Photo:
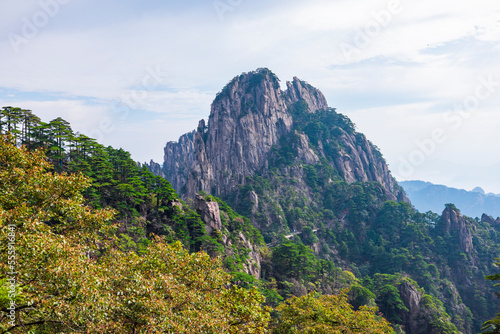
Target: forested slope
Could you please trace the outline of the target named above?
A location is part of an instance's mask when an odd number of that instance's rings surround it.
[[[308,254],[318,275],[321,269],[323,278],[331,273],[342,279],[329,291],[339,294],[336,298],[325,298],[312,294],[295,299],[275,310],[271,320],[268,305],[275,306],[282,300],[273,281],[260,281],[261,262],[272,258],[272,251],[265,247],[261,233],[250,224],[250,220],[234,212],[226,203],[209,195],[197,196],[192,203],[181,202],[169,183],[134,163],[127,152],[100,145],[90,138],[72,132],[69,124],[60,119],[44,124],[27,110],[7,107],[1,111],[0,166],[0,187],[1,259],[0,322],[2,332],[64,333],[71,332],[94,333],[139,333],[164,332],[187,333],[283,333],[283,328],[304,331],[313,330],[390,333],[392,328],[370,305],[355,311],[347,302],[346,292],[341,291],[356,281],[353,275],[319,261],[298,241],[292,244],[302,248],[294,257]],[[315,304],[313,313],[299,317],[289,310]],[[25,119],[36,120],[26,126]]]

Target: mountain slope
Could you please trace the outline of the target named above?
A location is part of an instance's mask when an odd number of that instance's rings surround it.
[[[335,270],[322,272],[332,263],[345,271],[363,279],[353,297],[361,305],[376,303],[393,325],[411,333],[475,333],[483,322],[494,314],[485,306],[495,302],[493,292],[483,276],[494,271],[493,259],[500,255],[496,227],[486,222],[477,222],[460,214],[459,210],[453,207],[446,208],[442,215],[416,212],[402,189],[391,175],[381,153],[363,134],[357,132],[349,118],[328,107],[323,94],[308,84],[296,78],[282,91],[277,77],[266,68],[236,76],[218,95],[212,105],[208,124],[202,119],[197,129],[166,145],[163,166],[152,164],[149,168],[164,175],[180,193],[182,198],[193,198],[200,191],[220,197],[239,213],[250,218],[263,235],[271,253],[261,258],[261,278],[268,289],[270,300],[317,291],[330,294],[336,286]]]

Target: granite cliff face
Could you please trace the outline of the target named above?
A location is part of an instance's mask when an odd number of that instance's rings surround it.
[[[168,142],[164,150],[164,161],[162,171],[165,178],[172,184],[173,188],[179,191],[184,187],[187,182],[188,175],[195,160],[194,137],[196,132],[192,130],[192,132],[182,135],[177,142]],[[155,174],[159,175],[157,171],[152,170]],[[151,165],[153,165],[152,161]]]
[[[326,99],[321,91],[304,82],[300,80],[296,77],[294,77],[292,82],[287,82],[286,101],[289,106],[300,100],[304,100],[309,107],[309,111],[312,112],[319,110],[328,108],[328,105]]]
[[[218,196],[231,193],[237,185],[245,185],[245,177],[268,170],[269,153],[273,147],[280,145],[280,139],[293,131],[294,121],[291,109],[298,102],[306,103],[308,112],[312,113],[329,108],[324,95],[317,89],[295,77],[292,82],[287,82],[287,91],[280,90],[279,79],[270,71],[265,68],[236,77],[218,94],[213,103],[207,126],[204,120],[200,121],[197,130],[182,136],[178,142],[170,142],[166,144],[164,162],[162,172],[183,198],[193,198],[198,192],[203,191]],[[360,134],[347,132],[343,131],[339,139],[341,149],[338,155],[332,159],[332,165],[347,183],[373,181],[381,183],[389,199],[409,201],[390,174],[386,163],[370,142]],[[300,138],[300,143],[296,145],[302,162],[306,164],[317,164],[321,158],[327,156],[322,148],[323,142],[313,143],[321,148],[315,151],[309,145],[310,140],[304,133],[296,133]]]
[[[437,227],[444,236],[450,236],[455,238],[458,242],[458,246],[460,251],[466,254],[470,254],[473,249],[473,244],[472,233],[473,225],[469,223],[461,213],[456,209],[452,207],[448,207],[442,212],[441,219]]]
[[[404,281],[397,286],[402,300],[408,310],[407,312],[402,312],[401,317],[404,323],[403,327],[406,333],[419,334],[439,334],[444,332],[441,327],[437,326],[435,318],[441,312],[445,310],[441,307],[441,309],[434,304],[430,296],[426,296],[422,290],[417,288],[408,281]],[[450,333],[457,332],[455,328],[450,328]]]
[[[383,185],[389,200],[398,200],[410,202],[404,193],[399,187],[396,181],[391,175],[387,165],[380,155],[375,152],[373,145],[362,134],[350,135],[344,131],[340,139],[342,146],[340,153],[335,159],[335,166],[346,182],[351,183],[358,181],[365,182],[377,182]]]
[[[266,161],[266,156],[272,146],[277,144],[281,136],[291,130],[292,119],[289,113],[277,79],[270,73],[264,71],[238,77],[225,87],[213,102],[207,129],[201,120],[194,139],[196,160],[191,166],[192,173],[188,175],[186,194],[189,198],[199,191],[203,191],[217,195],[227,193],[237,184],[244,183],[245,176],[251,175],[262,168]]]
[[[160,176],[164,178],[165,178],[165,174],[164,176],[162,165],[159,164],[152,160],[151,160],[149,164],[147,163],[143,164],[154,174]]]
[[[205,223],[205,227],[206,233],[210,235],[215,230],[222,231],[222,224],[220,215],[219,206],[217,202],[210,201],[206,201],[201,195],[196,195],[194,203],[194,207],[197,212],[200,216],[202,221]]]

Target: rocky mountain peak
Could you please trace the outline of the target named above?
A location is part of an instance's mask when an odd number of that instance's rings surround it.
[[[491,216],[485,213],[483,213],[481,217],[481,221],[486,222],[492,225],[499,224],[500,224],[500,217],[498,217],[495,219]]]
[[[301,100],[305,101],[309,107],[309,112],[315,112],[315,111],[328,108],[328,105],[326,99],[321,91],[313,87],[309,84],[294,77],[292,82],[286,82],[287,86],[286,97],[288,105],[291,105]]]
[[[277,144],[281,136],[291,131],[292,125],[292,119],[287,110],[287,106],[277,78],[272,72],[266,69],[260,69],[254,72],[246,73],[234,78],[217,96],[212,105],[207,128],[205,122],[201,120],[194,137],[195,163],[191,167],[193,172],[188,175],[186,194],[190,197],[194,196],[198,191],[217,194],[228,192],[237,184],[243,183],[245,176],[251,175],[264,166],[266,156],[272,146]],[[176,166],[166,165],[170,169]]]
[[[409,201],[390,174],[387,165],[373,145],[360,134],[355,133],[354,127],[348,118],[330,109],[324,96],[319,90],[296,77],[286,84],[286,91],[281,90],[279,78],[268,69],[263,68],[234,77],[219,93],[212,104],[208,122],[201,120],[196,130],[181,137],[178,142],[170,142],[166,144],[163,174],[181,194],[185,198],[192,198],[201,191],[218,196],[227,195],[246,182],[246,177],[251,177],[257,173],[268,173],[271,150],[284,145],[280,141],[290,134],[295,134],[298,143],[289,143],[291,149],[296,151],[295,163],[313,165],[320,163],[322,158],[331,161],[331,167],[337,170],[339,176],[349,183],[375,181],[382,184],[389,199]],[[298,107],[307,114],[314,114],[321,118],[330,115],[329,128],[336,128],[332,137],[323,142],[310,133],[306,134],[303,130],[297,131],[302,120],[296,119]],[[321,126],[318,120],[313,126]],[[325,154],[324,144],[328,146]],[[304,174],[297,170],[297,175]]]

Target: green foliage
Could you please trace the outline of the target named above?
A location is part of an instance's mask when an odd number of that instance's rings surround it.
[[[291,111],[294,122],[294,129],[305,133],[309,138],[313,145],[317,145],[318,139],[320,138],[327,143],[327,139],[334,140],[340,136],[344,131],[348,133],[354,133],[355,129],[355,126],[347,116],[336,112],[334,108],[330,108],[313,112],[309,112],[307,103],[301,99],[291,107]]]
[[[392,329],[388,322],[376,315],[377,308],[363,306],[355,312],[347,301],[347,295],[344,290],[337,295],[323,296],[318,296],[314,293],[310,293],[302,297],[293,297],[282,304],[277,308],[278,316],[275,327],[272,332],[276,334],[301,333],[393,333]]]
[[[376,306],[375,301],[376,295],[367,288],[362,285],[358,284],[354,284],[350,289],[348,294],[350,303],[354,308],[356,310],[365,305],[368,306]]]
[[[251,222],[249,218],[240,215],[235,211],[225,202],[219,198],[215,197],[211,197],[219,204],[219,208],[224,214],[220,215],[223,223],[230,231],[234,232],[241,231],[245,237],[249,239],[253,244],[258,245],[263,245],[264,241],[262,235],[259,230],[254,227]]]
[[[486,305],[492,302],[491,289],[486,286],[482,276],[491,268],[490,260],[500,255],[500,249],[497,240],[498,233],[495,228],[466,218],[467,224],[473,235],[474,250],[469,254],[461,250],[458,230],[451,230],[450,235],[446,235],[440,225],[440,216],[431,212],[423,213],[417,212],[407,203],[395,201],[383,186],[376,182],[362,182],[346,183],[338,173],[335,167],[340,157],[350,154],[350,146],[345,144],[343,138],[350,134],[354,137],[356,145],[364,150],[371,150],[379,161],[383,159],[378,149],[361,134],[355,132],[355,126],[344,116],[331,109],[311,113],[304,101],[299,101],[290,108],[294,122],[292,131],[281,138],[280,143],[272,148],[269,154],[269,166],[247,178],[240,190],[224,198],[232,206],[250,216],[263,233],[266,242],[279,254],[284,250],[279,248],[283,243],[282,235],[290,235],[296,230],[306,247],[314,244],[320,258],[340,266],[351,268],[358,278],[378,274],[405,274],[413,278],[429,296],[442,300],[444,312],[450,316],[461,332],[477,332],[486,316],[494,314]],[[278,275],[268,274],[276,279],[279,293],[283,297],[310,290],[309,283],[316,284],[316,272],[308,266],[305,274],[299,271],[294,275]],[[377,292],[385,294],[383,298],[373,291],[396,322],[408,308],[399,303],[393,286]],[[319,163],[311,164],[301,160],[299,154],[301,133],[307,136],[309,146],[320,159]],[[259,204],[256,209],[248,201],[251,190],[258,194]],[[372,161],[366,168],[373,171],[380,167]],[[445,206],[459,214],[454,204]],[[297,257],[292,255],[285,268]],[[276,258],[278,266],[282,266],[281,259]],[[440,308],[436,307],[436,314],[442,314]],[[314,235],[309,232],[313,229],[319,229]],[[448,326],[445,321],[443,328]]]
[[[304,296],[313,291],[332,295],[344,288],[351,288],[348,296],[355,309],[376,304],[396,329],[401,328],[410,308],[401,294],[403,286],[412,286],[421,296],[421,306],[425,313],[426,323],[443,333],[457,332],[449,319],[463,332],[478,331],[484,319],[493,318],[495,310],[488,306],[495,303],[491,289],[482,276],[493,271],[491,259],[500,255],[497,227],[465,217],[466,229],[472,231],[473,251],[467,252],[460,248],[460,237],[458,229],[445,233],[439,216],[433,213],[418,213],[407,203],[392,201],[383,186],[375,182],[345,182],[335,168],[336,159],[350,151],[341,138],[353,134],[357,146],[366,145],[364,136],[355,132],[355,127],[348,118],[331,109],[310,113],[304,101],[299,101],[291,109],[294,119],[293,130],[270,150],[268,167],[247,178],[241,187],[220,199],[204,193],[204,200],[218,203],[223,227],[208,234],[198,213],[187,203],[183,203],[167,181],[149,172],[146,167],[137,165],[126,151],[103,146],[87,136],[73,134],[70,125],[60,118],[45,124],[29,111],[5,106],[0,113],[0,133],[11,132],[11,142],[32,149],[40,148],[46,152],[50,170],[61,174],[70,173],[77,177],[85,176],[92,182],[81,189],[85,203],[95,209],[112,208],[116,210],[114,236],[114,247],[134,261],[134,256],[145,257],[154,245],[151,239],[152,234],[162,235],[167,242],[180,241],[189,252],[204,251],[214,257],[219,257],[222,264],[233,276],[230,284],[246,289],[257,288],[267,299],[266,303],[274,307],[290,296]],[[303,134],[307,135],[310,147],[321,160],[313,165],[300,160],[298,155]],[[274,75],[264,69],[245,77],[250,91],[259,87],[265,77]],[[244,272],[256,265],[251,258],[260,252],[262,279],[258,280]],[[495,331],[499,324],[494,318],[485,324],[485,330]],[[382,161],[381,154],[373,144],[368,143],[376,157]],[[61,221],[55,218],[47,221],[48,226],[57,227]],[[255,107],[243,102],[248,113]],[[453,204],[447,204],[446,208],[459,212]],[[258,205],[249,200],[258,194]],[[95,254],[100,255],[104,250],[95,249]],[[370,171],[378,167],[370,163]],[[229,91],[225,88],[218,98]],[[248,242],[256,247],[248,249]]]
[[[497,313],[495,317],[485,322],[482,327],[482,332],[480,333],[491,334],[495,334],[500,333],[500,313]],[[485,276],[487,280],[496,281],[500,280],[500,273]],[[496,257],[495,261],[496,259],[495,265],[498,266],[500,265],[500,259]],[[494,285],[495,287],[500,286],[500,283],[495,283]],[[495,292],[496,296],[500,296],[499,292]]]
[[[261,306],[264,299],[255,288],[246,290],[230,284],[231,276],[225,272],[218,259],[211,259],[204,253],[189,254],[178,242],[167,246],[160,237],[145,243],[123,233],[121,239],[116,238],[116,228],[111,222],[114,211],[106,209],[93,210],[84,204],[82,193],[90,184],[90,180],[81,174],[57,174],[49,171],[50,165],[41,151],[29,152],[0,137],[0,243],[13,247],[0,247],[0,281],[4,284],[0,290],[0,327],[3,332],[20,333],[30,332],[37,333],[140,333],[163,332],[188,333],[263,333],[269,320],[269,312]],[[136,222],[125,232],[134,234],[140,224]],[[4,288],[12,278],[15,282],[13,290]],[[11,301],[16,303],[11,318],[10,311]]]
[[[273,251],[272,260],[276,274],[281,278],[285,278],[308,279],[315,271],[318,265],[318,261],[311,250],[300,242],[296,243],[289,241],[276,247]]]
[[[314,233],[312,228],[309,226],[305,226],[302,231],[301,235],[300,236],[301,239],[304,244],[310,246],[318,242],[318,239]]]
[[[407,317],[411,316],[416,317],[414,321],[418,318],[424,318],[426,329],[420,329],[422,333],[458,333],[457,328],[451,323],[450,318],[441,302],[436,298],[425,293],[425,291],[413,280],[400,274],[391,275],[387,274],[375,274],[372,279],[366,279],[362,282],[376,295],[376,303],[386,319],[393,324],[404,325],[403,316]],[[411,313],[409,308],[412,308]],[[418,303],[416,305],[411,303]]]
[[[445,206],[445,208],[455,210],[453,211],[460,212],[460,210],[454,205],[456,204],[450,203],[446,203]]]
[[[230,89],[236,82],[240,81],[240,84],[247,84],[247,89],[246,93],[249,93],[263,82],[266,80],[270,80],[276,90],[280,87],[279,79],[272,71],[267,68],[259,68],[257,70],[242,74],[234,78],[217,94],[214,103],[225,97],[229,97],[229,93]],[[246,78],[247,82],[243,82]]]

